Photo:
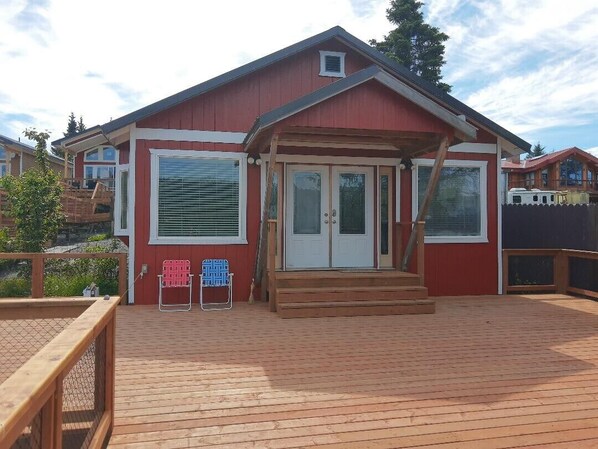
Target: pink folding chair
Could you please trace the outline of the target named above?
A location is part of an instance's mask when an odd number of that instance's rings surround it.
[[[159,310],[168,312],[181,311],[191,311],[192,287],[192,282],[191,265],[189,260],[164,260],[162,268],[162,274],[158,275],[159,281]],[[188,302],[171,304],[163,304],[162,290],[166,288],[189,288],[189,297]]]

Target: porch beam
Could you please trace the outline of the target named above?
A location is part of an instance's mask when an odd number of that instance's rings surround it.
[[[266,263],[266,244],[268,233],[269,206],[272,195],[272,185],[276,162],[277,151],[280,137],[279,133],[275,133],[272,137],[270,143],[269,162],[266,180],[266,189],[264,197],[264,201],[262,211],[262,219],[260,225],[260,231],[258,243],[258,251],[256,259],[256,263],[254,273],[254,282],[263,289],[266,285],[262,285],[262,276]]]
[[[429,181],[422,201],[419,208],[415,223],[421,222],[427,213],[432,196],[437,186],[440,176],[442,167],[447,156],[449,145],[449,140],[447,136],[445,136],[440,143]],[[417,227],[414,227],[410,234],[408,242],[406,246],[404,255],[401,267],[403,271],[407,270],[416,241],[417,237]],[[423,237],[421,241],[423,245]]]

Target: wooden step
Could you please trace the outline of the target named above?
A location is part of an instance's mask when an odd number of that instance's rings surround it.
[[[306,318],[329,317],[352,316],[383,315],[422,314],[431,314],[435,313],[435,301],[430,299],[420,299],[416,300],[398,300],[376,301],[345,301],[302,303],[284,303],[278,304],[278,314],[283,318]]]
[[[289,271],[276,273],[277,287],[282,288],[334,287],[361,287],[384,286],[420,286],[420,277],[415,274],[392,270],[377,271],[375,270],[362,270],[358,271],[346,270],[327,270],[323,271]]]
[[[359,286],[357,287],[319,287],[297,288],[277,288],[277,303],[321,302],[360,301],[393,300],[410,299],[426,299],[428,292],[426,287],[416,286],[375,286],[367,287]]]

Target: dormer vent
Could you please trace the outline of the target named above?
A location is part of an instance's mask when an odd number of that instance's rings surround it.
[[[320,76],[337,77],[345,77],[345,52],[320,51]]]

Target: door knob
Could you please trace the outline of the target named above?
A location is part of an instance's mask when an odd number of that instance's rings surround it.
[[[326,218],[324,221],[325,224],[328,224],[329,222],[328,218],[327,220]],[[334,224],[334,221],[333,222]]]
[[[336,209],[333,209],[332,212],[332,217],[336,217],[337,214]]]
[[[326,212],[324,213],[324,217],[328,217],[329,214]]]
[[[332,220],[332,223],[335,224],[338,222],[336,220]]]

